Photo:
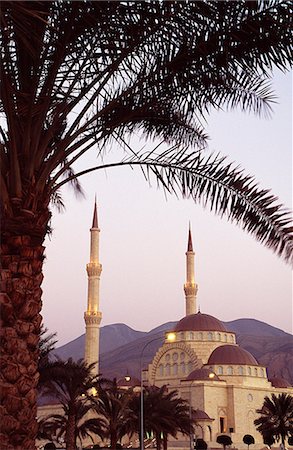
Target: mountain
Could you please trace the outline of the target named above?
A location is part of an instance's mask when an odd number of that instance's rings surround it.
[[[144,368],[151,361],[157,350],[163,343],[165,332],[173,329],[177,322],[169,322],[159,326],[148,332],[137,331],[123,324],[114,324],[101,327],[100,344],[100,370],[102,375],[109,378],[120,377],[127,373],[140,378],[141,364]],[[223,323],[227,329],[236,333],[237,343],[252,354],[260,364],[268,367],[268,376],[279,376],[285,378],[293,384],[293,336],[277,328],[263,322],[253,319],[245,318]],[[84,344],[85,338],[84,335],[56,349],[54,353],[63,359],[70,357],[77,359],[82,358],[84,354]]]
[[[106,353],[111,351],[119,346],[126,344],[146,335],[146,332],[136,331],[124,324],[118,323],[101,327],[100,332],[100,353]],[[62,359],[67,359],[71,357],[76,360],[84,357],[85,339],[85,333],[77,338],[62,346],[58,348],[53,353]]]

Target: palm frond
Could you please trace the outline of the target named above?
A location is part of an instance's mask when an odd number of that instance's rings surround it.
[[[226,158],[218,155],[212,155],[204,156],[201,151],[187,152],[186,148],[180,148],[174,146],[159,154],[153,152],[147,152],[139,154],[134,154],[120,162],[107,164],[94,167],[76,174],[77,178],[93,171],[112,167],[127,166],[133,167],[140,166],[143,170],[143,174],[150,183],[154,178],[158,184],[169,193],[183,196],[183,198],[191,198],[197,203],[201,204],[220,216],[226,216],[228,220],[242,226],[242,228],[251,234],[289,262],[293,262],[293,249],[291,213],[278,203],[276,198],[269,190],[261,189],[253,176],[246,175],[242,169],[234,164],[226,162]],[[63,180],[54,189],[58,189],[69,180]]]
[[[169,2],[110,2],[56,2],[52,1],[24,2],[5,1],[2,6],[1,23],[1,79],[2,107],[6,123],[1,133],[3,144],[0,156],[3,170],[1,176],[1,192],[7,224],[14,214],[13,199],[21,202],[21,209],[46,216],[43,210],[51,201],[62,209],[62,199],[55,187],[63,185],[57,181],[65,176],[64,182],[71,181],[76,192],[82,192],[72,165],[86,152],[108,145],[113,136],[123,140],[127,134],[138,131],[150,139],[159,138],[172,145],[204,148],[208,139],[203,124],[212,108],[238,108],[267,116],[275,99],[270,84],[270,74],[275,66],[284,71],[292,64],[291,28],[293,15],[291,2],[287,0],[220,2],[209,1]],[[166,154],[164,159],[158,155],[158,166],[153,156],[145,154],[122,163],[130,165],[142,164],[146,176],[154,175],[167,191],[179,193],[210,204],[212,210],[242,224],[244,228],[289,260],[291,249],[286,218],[281,208],[277,209],[268,193],[260,195],[252,179],[246,179],[236,168],[220,169],[219,160],[201,160],[196,154],[194,167],[189,155],[186,161],[180,152],[177,158]]]

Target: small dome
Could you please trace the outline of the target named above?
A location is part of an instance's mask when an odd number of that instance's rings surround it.
[[[196,369],[189,374],[186,378],[186,380],[193,380],[193,381],[197,380],[201,381],[203,380],[216,381],[220,381],[220,378],[213,372],[209,369],[205,368],[200,368],[202,369]]]
[[[288,380],[285,379],[280,377],[273,377],[269,379],[273,387],[278,388],[287,388],[291,387],[291,386]]]
[[[140,381],[136,378],[129,375],[124,376],[126,377],[121,378],[117,381],[117,385],[120,387],[139,387],[140,385]]]
[[[205,411],[204,411],[197,409],[193,412],[192,417],[192,419],[195,420],[212,420]]]
[[[247,351],[235,345],[224,345],[218,347],[212,352],[210,356],[207,364],[213,365],[218,364],[233,364],[254,365],[258,365],[256,359]]]
[[[225,327],[219,320],[212,316],[198,312],[198,313],[186,316],[179,321],[176,325],[174,331],[178,332],[183,331],[219,331],[226,332],[228,331]]]

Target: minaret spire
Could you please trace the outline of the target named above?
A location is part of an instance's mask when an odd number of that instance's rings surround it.
[[[98,228],[98,223],[97,206],[96,197],[95,195],[94,211],[93,217],[92,228]]]
[[[196,313],[196,298],[198,287],[195,282],[194,259],[195,254],[193,250],[191,227],[190,222],[189,224],[188,241],[187,245],[186,260],[186,282],[184,285],[185,296],[186,302],[186,316],[192,314]]]
[[[87,310],[84,315],[86,328],[85,339],[85,359],[88,364],[95,363],[94,373],[98,375],[99,369],[99,346],[100,324],[102,316],[101,312],[99,310],[99,289],[100,277],[102,269],[102,266],[99,261],[99,240],[100,230],[98,226],[98,219],[96,199],[95,197],[92,227],[90,230],[90,261],[87,265],[86,268],[88,276],[88,291]]]

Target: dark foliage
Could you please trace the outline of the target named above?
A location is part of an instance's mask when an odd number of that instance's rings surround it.
[[[254,423],[258,431],[262,434],[264,439],[268,439],[271,438],[277,441],[280,440],[284,446],[286,440],[293,432],[293,398],[291,395],[282,393],[278,395],[272,394],[271,399],[266,395],[262,408],[255,411],[261,416],[254,421]]]
[[[144,2],[64,2],[42,1],[34,2],[2,1],[2,33],[2,108],[6,121],[1,133],[2,142],[1,161],[2,168],[1,199],[5,219],[4,228],[16,226],[13,222],[17,203],[19,214],[25,215],[24,228],[51,201],[61,207],[60,187],[69,182],[81,193],[78,177],[91,171],[114,166],[141,166],[146,178],[151,180],[153,176],[164,189],[209,205],[211,210],[237,223],[288,260],[292,257],[290,217],[269,191],[258,188],[254,178],[244,174],[242,170],[217,155],[204,156],[200,150],[206,146],[207,136],[202,126],[211,108],[239,108],[259,114],[268,114],[275,99],[270,86],[269,75],[274,65],[283,70],[292,62],[290,26],[292,17],[290,1],[271,1]],[[147,139],[155,139],[170,145],[169,149],[158,146],[150,151],[140,151],[131,147],[129,135],[136,131],[142,132]],[[75,162],[86,152],[96,152],[99,157],[97,166],[75,173]],[[125,152],[124,160],[106,159],[109,141],[115,141]]]
[[[248,449],[250,445],[255,443],[255,440],[253,436],[248,434],[243,436],[243,441],[248,447]]]
[[[227,445],[228,446],[232,444],[232,440],[230,436],[226,435],[219,435],[216,440],[217,442],[218,443],[222,445],[223,445],[224,450],[225,449]]]

